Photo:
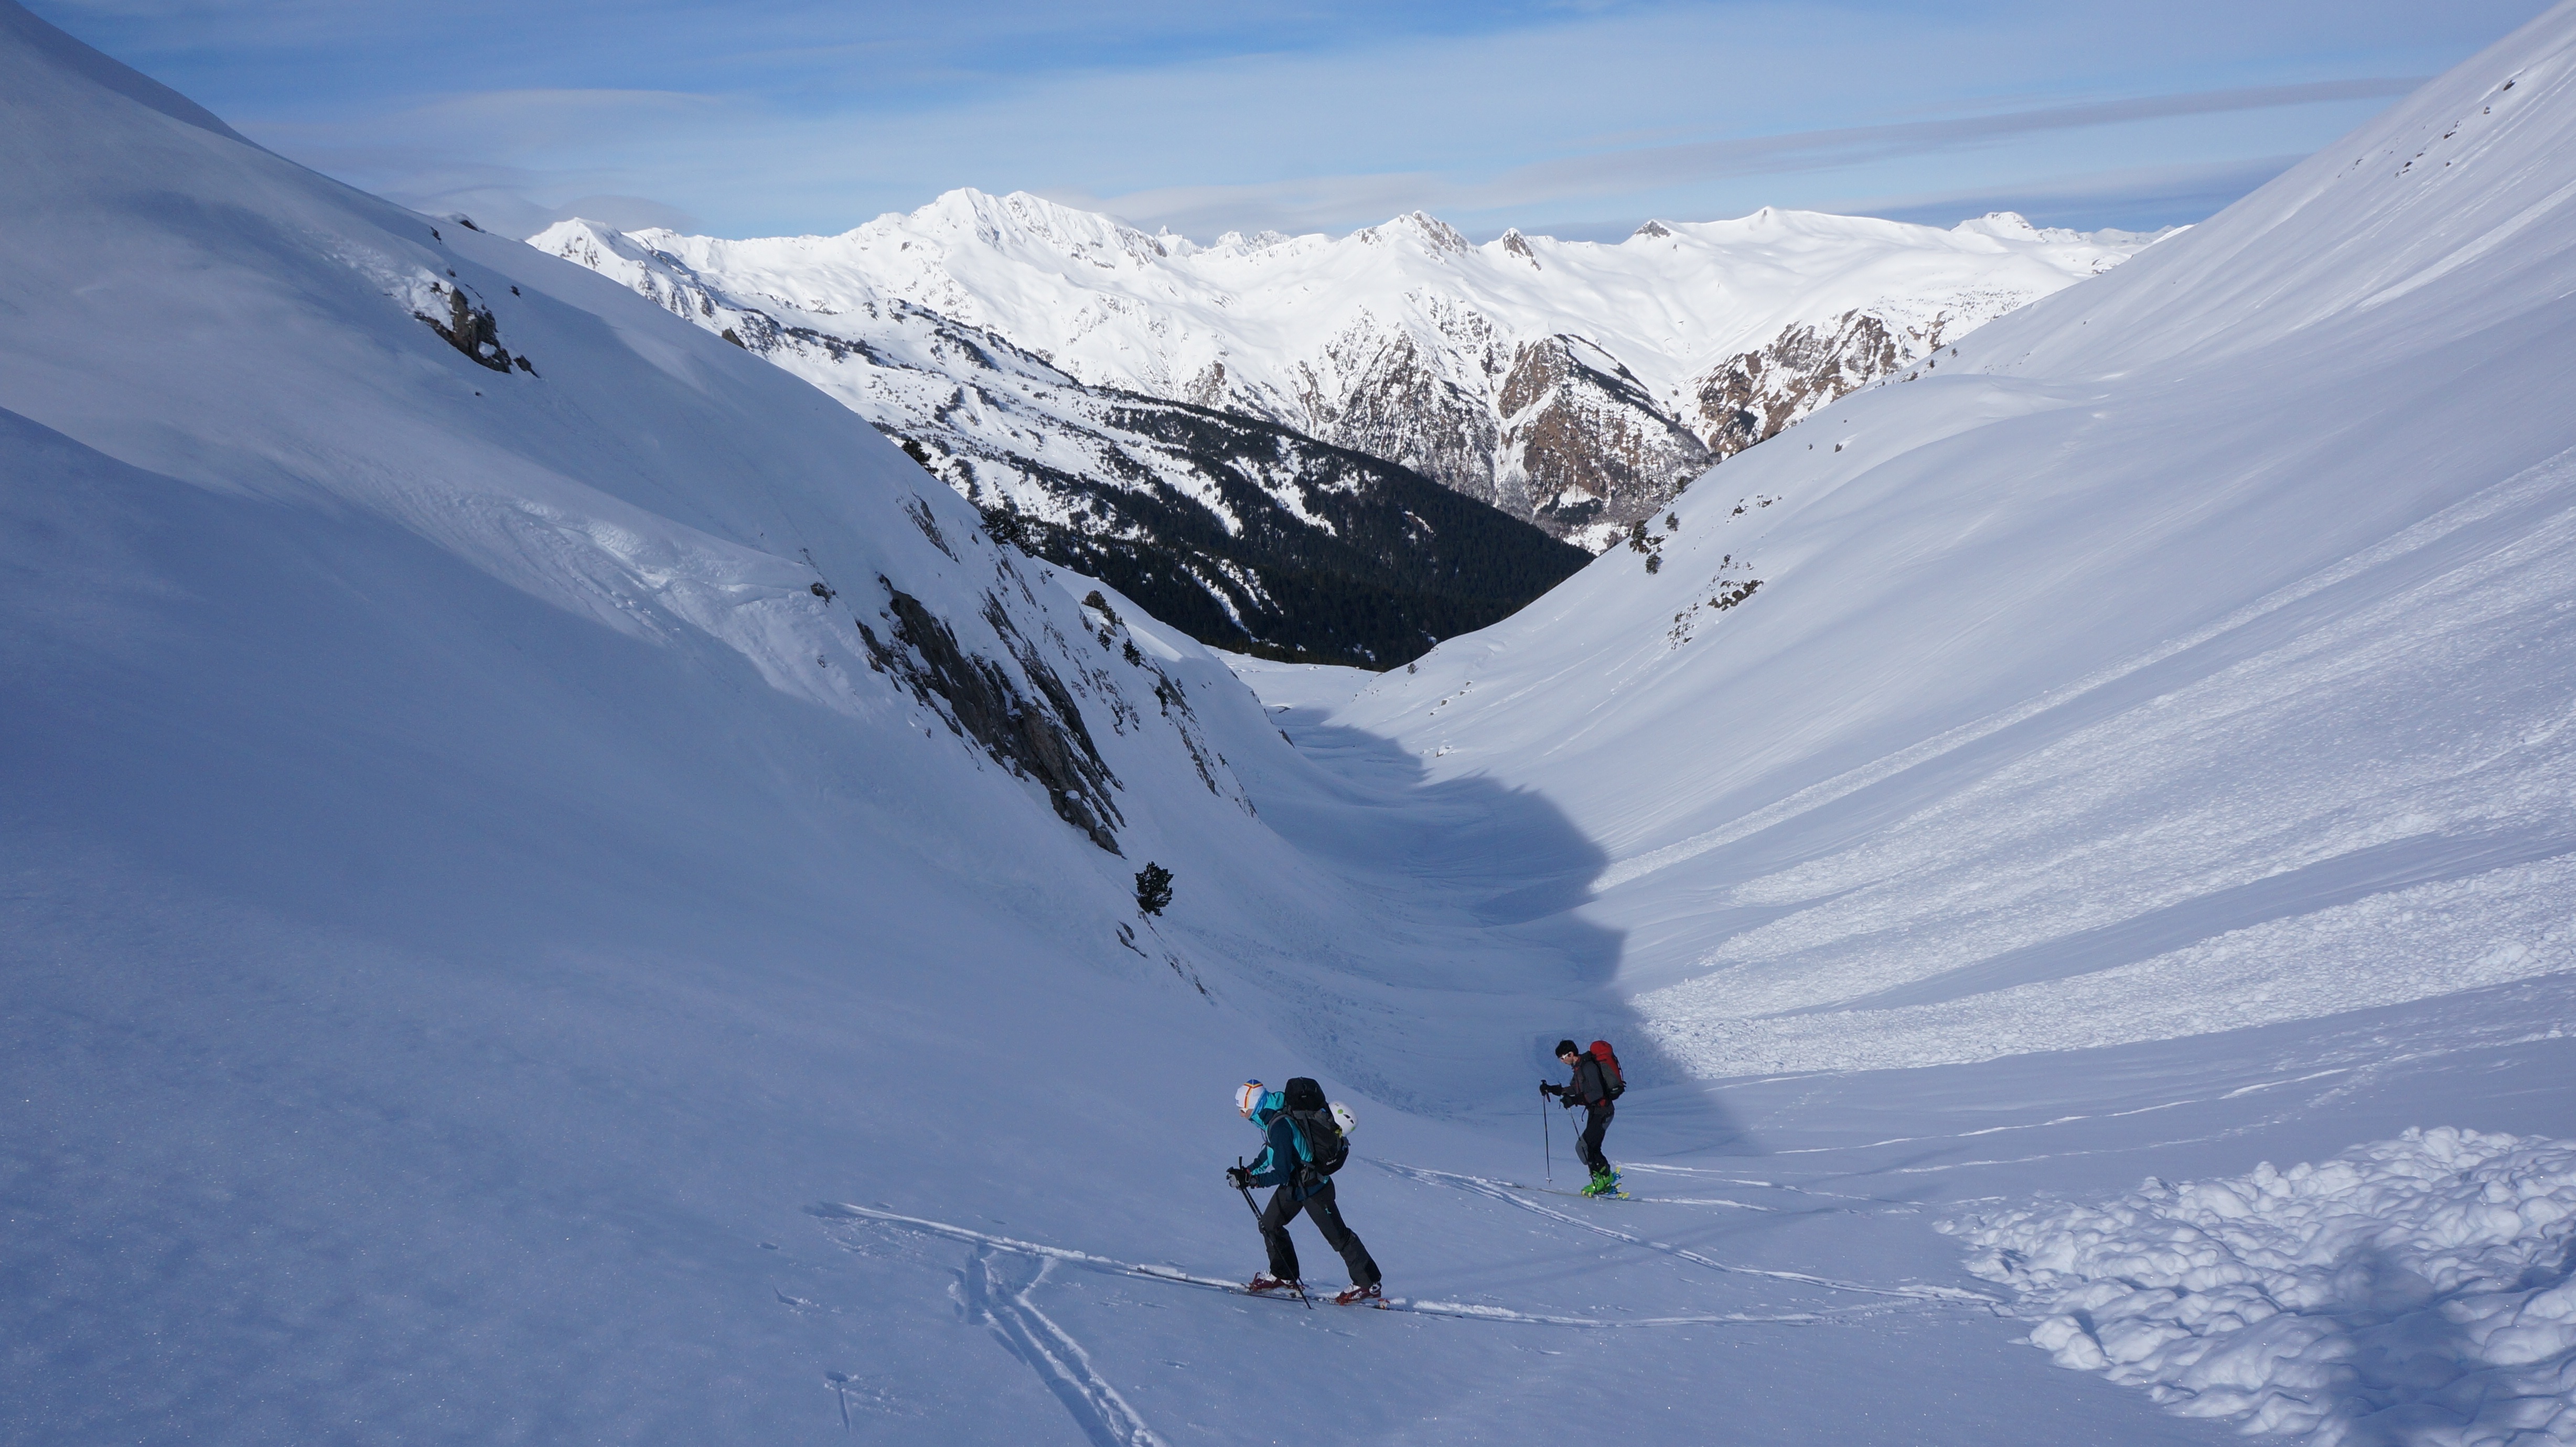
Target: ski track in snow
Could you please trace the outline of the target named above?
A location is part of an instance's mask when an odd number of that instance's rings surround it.
[[[1703,1168],[1662,1164],[1626,1163],[1619,1168],[1624,1172],[1675,1174],[1705,1177],[1718,1184],[1747,1186],[1812,1197],[1866,1203],[1895,1208],[1918,1209],[1921,1203],[1899,1199],[1838,1192],[1768,1180],[1725,1175]],[[1657,1200],[1675,1204],[1696,1204],[1677,1198],[1639,1198]],[[1781,1150],[1772,1154],[1791,1154],[1795,1151]]]
[[[1934,1286],[1877,1286],[1806,1274],[1723,1262],[1679,1246],[1656,1241],[1600,1225],[1529,1200],[1510,1182],[1377,1160],[1379,1167],[1402,1178],[1469,1191],[1591,1232],[1727,1274],[1748,1275],[1827,1289],[1927,1302],[1997,1306],[1997,1299],[1987,1294],[1960,1288]]]
[[[1869,1150],[1888,1146],[1970,1140],[1994,1135],[2147,1115],[2197,1105],[2208,1105],[2327,1080],[2336,1082],[2308,1102],[2312,1106],[2328,1101],[2397,1066],[2457,1054],[2473,1049],[2494,1049],[2563,1038],[2559,1027],[2527,1031],[2500,1039],[2382,1054],[2362,1064],[2335,1065],[2241,1085],[2209,1095],[2115,1111],[2070,1113],[2039,1121],[1990,1126],[1963,1132],[1894,1137],[1847,1145],[1781,1148],[1775,1156],[1810,1155]],[[2212,1134],[2004,1158],[1987,1158],[1883,1168],[1876,1174],[1918,1175],[1987,1166],[2009,1165],[2168,1148],[2245,1137],[2280,1123],[2294,1112],[2284,1110],[2236,1123]],[[1648,1171],[1695,1171],[1686,1167],[1631,1165],[1624,1169]],[[1745,1180],[1736,1184],[1772,1184]]]
[[[1001,1284],[992,1267],[995,1252],[1008,1249],[986,1243],[974,1250],[962,1275],[967,1310],[991,1328],[1004,1346],[1033,1369],[1098,1447],[1163,1447],[1163,1440],[1150,1429],[1115,1387],[1096,1371],[1082,1346],[1030,1301],[1028,1293],[1052,1271],[1055,1258],[1011,1253],[1036,1264],[1026,1279],[1015,1284]]]
[[[1108,1274],[1245,1295],[1236,1282],[987,1233],[952,1224],[853,1204],[836,1203],[811,1207],[811,1213],[828,1221],[864,1221],[974,1245],[978,1250],[966,1289],[970,1310],[995,1314],[977,1274],[990,1253],[1000,1252],[1048,1262],[1066,1262]],[[1528,1312],[1475,1303],[1388,1297],[1380,1310],[1468,1320],[1592,1329],[1681,1327],[1707,1325],[1819,1325],[1887,1314],[1902,1308],[1892,1303],[1786,1312],[1715,1312],[1653,1317],[1607,1318]],[[1924,1304],[1998,1306],[1997,1300],[1979,1293],[1945,1288],[1878,1288],[1712,1262],[1687,1251],[1607,1231],[1625,1241],[1676,1254],[1717,1269],[1881,1295]],[[1044,1272],[1019,1288],[1010,1310],[1027,1312],[1072,1354],[1066,1362],[1041,1352],[1036,1360],[1023,1353],[1017,1337],[1005,1336],[1006,1344],[1041,1370],[1061,1396],[1067,1389],[1057,1384],[1088,1376],[1114,1399],[1115,1393],[1090,1370],[1087,1355],[1024,1298]],[[1398,1174],[1431,1180],[1444,1174],[1391,1166]],[[1111,1418],[1087,1407],[1076,1411],[1091,1431],[1093,1421]],[[1094,1430],[1095,1440],[1122,1442],[1154,1439],[1105,1436]],[[1562,1221],[1600,1231],[1576,1219],[1533,1207]],[[1024,1331],[1032,1344],[1038,1334]]]
[[[2120,1119],[2243,1097],[2257,1092],[2350,1073],[2355,1067],[2336,1067],[2282,1080],[2260,1082],[2232,1089],[2215,1096],[2173,1101],[2119,1111],[2065,1114],[2040,1121],[2005,1124],[1961,1132],[1913,1136],[1900,1136],[1844,1145],[1781,1148],[1772,1153],[1781,1156],[1826,1154],[1876,1149],[1888,1146],[1970,1140],[1989,1136],[2103,1120]],[[1934,1168],[1943,1170],[1974,1163],[1963,1162]],[[2055,1157],[2045,1154],[2016,1160],[2050,1159]]]

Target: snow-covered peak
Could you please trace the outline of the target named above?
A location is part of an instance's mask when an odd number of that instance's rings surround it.
[[[968,187],[946,192],[915,213],[880,217],[851,234],[875,243],[887,239],[954,246],[973,244],[1009,252],[1047,254],[1081,260],[1164,258],[1166,250],[1154,237],[1103,215],[1077,210],[1021,190],[997,197]]]
[[[1352,234],[1353,239],[1369,245],[1402,243],[1435,260],[1454,255],[1466,255],[1475,249],[1454,227],[1417,209],[1375,227],[1364,228]]]
[[[593,270],[614,273],[616,267],[642,268],[656,255],[656,241],[673,238],[673,232],[649,230],[629,233],[583,218],[573,218],[555,223],[527,240],[539,250],[570,259]]]
[[[1083,383],[1232,411],[1391,460],[1594,548],[1654,508],[1699,466],[1752,444],[1823,400],[1880,377],[2004,312],[2121,263],[2144,243],[2039,232],[2017,221],[1955,230],[1768,207],[1747,217],[1700,223],[1652,222],[1618,245],[1572,242],[1511,231],[1482,247],[1421,210],[1343,236],[1228,233],[1202,248],[1030,195],[955,190],[912,213],[886,215],[839,236],[729,240],[639,231],[633,240],[763,308],[831,318],[899,300],[1003,337]],[[1626,379],[1582,401],[1544,381],[1569,336],[1617,362],[1585,371]],[[1528,416],[1529,433],[1507,425],[1542,393],[1565,404]]]
[[[1482,248],[1420,211],[1342,237],[1227,234],[1206,247],[1176,248],[1125,224],[1028,195],[955,190],[913,213],[884,216],[842,236],[756,239],[654,238],[653,243],[742,289],[839,309],[880,290],[1013,337],[1087,381],[1191,399],[1220,362],[1231,404],[1326,433],[1298,402],[1323,355],[1356,328],[1454,354],[1460,378],[1484,371],[1484,349],[1580,333],[1622,358],[1655,395],[1673,394],[1713,362],[1761,345],[1794,324],[1825,324],[1852,308],[1891,306],[1926,317],[1947,310],[1970,323],[2116,264],[2137,250],[2137,242],[2093,242],[1998,228],[1954,230],[1770,208],[1729,222],[1651,223],[1621,245],[1564,242],[1515,232]]]
[[[2042,233],[2018,212],[1998,211],[1960,222],[1952,229],[1960,234],[1990,236],[1998,239],[2024,241],[2040,239]],[[2063,235],[2071,239],[2076,234],[2064,231]]]

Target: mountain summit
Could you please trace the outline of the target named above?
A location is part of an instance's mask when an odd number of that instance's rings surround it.
[[[1079,382],[1259,419],[1399,464],[1598,552],[1655,512],[1687,479],[1857,386],[1890,374],[2000,314],[2125,261],[2152,237],[2039,230],[2006,213],[1948,229],[1771,209],[1735,221],[1649,224],[1616,246],[1509,233],[1481,246],[1420,211],[1339,238],[1227,235],[1209,247],[1157,236],[1031,195],[960,190],[837,236],[732,241],[651,230],[633,237],[725,293],[789,310],[820,331],[897,299],[1000,337]],[[561,251],[563,227],[537,241]]]

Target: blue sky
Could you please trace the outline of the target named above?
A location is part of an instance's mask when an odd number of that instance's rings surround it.
[[[1483,239],[1508,226],[1572,237],[1617,237],[1650,216],[1699,221],[1775,204],[1940,222],[2007,207],[2048,225],[2149,227],[2199,219],[2546,8],[2540,0],[2210,0],[1801,4],[1707,3],[1391,4],[1138,0],[1099,4],[714,3],[466,0],[433,7],[362,0],[32,0],[44,17],[207,104],[258,141],[338,177],[429,211],[464,209],[499,227],[530,229],[567,210],[623,225],[670,224],[732,236],[839,231],[958,186],[1028,191],[1207,239],[1226,229],[1344,230],[1421,207]]]

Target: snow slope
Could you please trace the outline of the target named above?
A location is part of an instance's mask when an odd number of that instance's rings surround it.
[[[1007,337],[1082,382],[1239,412],[1395,461],[1599,549],[1691,474],[1826,401],[2018,306],[2124,261],[2149,238],[2038,230],[2004,213],[1949,229],[1769,209],[1731,222],[1650,224],[1613,247],[1510,234],[1480,247],[1419,212],[1339,238],[1229,235],[1206,248],[1019,193],[1000,197],[959,189],[908,215],[889,214],[840,236],[734,240],[639,231],[632,242],[669,255],[734,296],[820,318],[862,316],[896,299]],[[536,240],[552,250],[568,239],[569,223]]]
[[[1996,323],[1920,374],[1842,401],[1699,483],[1647,547],[1613,553],[1505,625],[1453,642],[1336,715],[1406,741],[1442,776],[1480,773],[1545,792],[1610,855],[1584,891],[1584,916],[1637,931],[1622,971],[1669,1046],[1698,1073],[1919,1063],[2256,1024],[2568,968],[2570,750],[2576,413],[2565,406],[2576,251],[2567,15],[2555,12],[2535,32],[2480,59],[2228,211],[2096,282]]]
[[[1586,883],[1718,828],[1679,785],[1593,765],[1651,807],[1423,757],[1423,745],[1320,716],[1348,675],[1286,673],[1311,703],[1265,713],[1214,658],[1115,594],[994,548],[971,511],[831,400],[612,282],[514,243],[443,228],[293,167],[13,7],[0,13],[0,1011],[0,1438],[31,1441],[444,1441],[1486,1442],[1585,1433],[1631,1442],[2212,1443],[2233,1433],[2018,1344],[2045,1315],[2014,1283],[1982,1279],[1933,1223],[2332,1156],[2424,1125],[2547,1138],[2576,1106],[2576,978],[2500,965],[2489,985],[2235,1030],[1982,1060],[1715,1082],[1636,971],[1669,966],[1687,900],[1647,923]],[[1260,1258],[1220,1168],[1256,1144],[1224,1102],[1243,1077],[1314,1073],[1361,1114],[1342,1205],[1387,1271],[1396,1310],[1339,1312],[1225,1294]],[[1633,1199],[1568,1198],[1564,1135],[1529,1086],[1566,1033],[1617,1037],[1636,1077],[1611,1139]],[[1283,1379],[1334,1385],[1328,1425],[1279,1420]],[[1127,894],[1147,858],[1176,870],[1173,907],[1147,920]],[[2552,636],[2508,612],[2455,667]],[[1683,651],[1800,593],[1785,573]],[[2455,914],[2538,892],[2489,870]],[[2333,1298],[2310,1314],[2365,1330],[2368,1301]],[[1641,578],[1628,552],[1571,585]],[[2454,538],[2463,547],[2533,514],[2508,510]],[[1338,1276],[1301,1225],[1310,1278]]]
[[[2226,1040],[2359,1019],[2432,1021],[2461,1003],[2511,998],[2529,1039],[2563,1039],[2576,919],[2576,563],[2576,7],[2561,6],[2226,212],[2102,279],[1991,324],[1925,369],[1837,403],[1699,482],[1639,548],[1612,553],[1509,622],[1441,648],[1322,717],[1400,743],[1434,779],[1483,780],[1544,796],[1602,849],[1598,860],[1494,908],[1621,932],[1615,987],[1658,1048],[1654,1070],[1699,1079],[1905,1067],[1929,1092],[1973,1062],[2048,1059],[2071,1076],[2111,1070],[2156,1042],[2212,1058]],[[2234,1211],[2214,1185],[1995,1219],[1980,1270],[2032,1294],[2040,1344],[2190,1410],[2328,1441],[2571,1440],[2571,1340],[2558,1330],[2568,1231],[2558,1204],[2493,1224],[2499,1266],[2455,1280],[2429,1264],[2464,1243],[2437,1202],[2502,1199],[2473,1179],[2319,1202],[2265,1170],[2233,1253],[2150,1268],[2178,1213]],[[2272,1239],[2313,1240],[2331,1290],[2266,1287]],[[2374,1299],[2361,1244],[2436,1287]],[[2558,1085],[2526,1065],[2455,1087],[2501,1095]],[[2354,1161],[2402,1163],[2459,1135],[2355,1147]],[[2448,1118],[2432,1092],[2417,1125],[2492,1128],[2488,1101]],[[2291,1314],[2254,1337],[2238,1284]]]

